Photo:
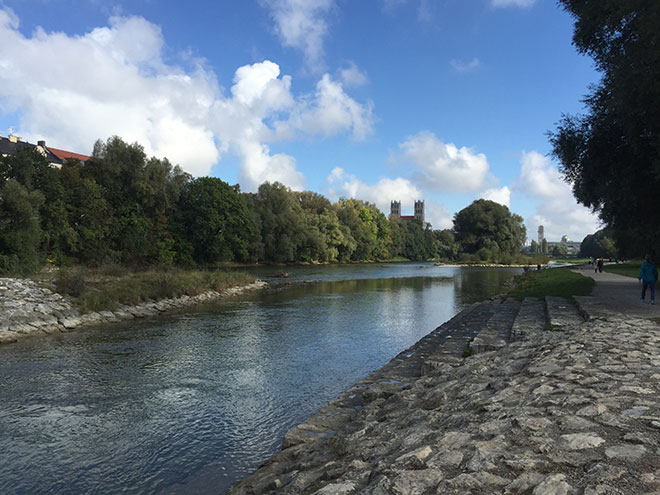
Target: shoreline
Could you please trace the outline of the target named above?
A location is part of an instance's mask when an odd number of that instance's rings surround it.
[[[48,289],[29,279],[9,278],[0,278],[0,312],[3,316],[0,325],[0,345],[12,343],[22,339],[47,334],[65,333],[101,324],[123,321],[151,316],[169,311],[185,308],[254,290],[264,289],[270,285],[266,281],[258,280],[249,285],[231,287],[222,291],[207,291],[195,296],[182,296],[151,301],[136,305],[118,305],[117,309],[81,314],[80,310],[67,298]]]

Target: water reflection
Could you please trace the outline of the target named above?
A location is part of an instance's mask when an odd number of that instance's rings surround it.
[[[390,269],[381,266],[311,267],[291,274],[292,279],[302,280],[309,275],[324,281],[271,293],[260,293],[213,304],[193,313],[173,315],[18,343],[0,348],[0,452],[0,493],[79,493],[83,492],[172,493],[221,493],[278,449],[284,433],[372,370],[378,368],[466,305],[494,293],[512,271],[437,267],[426,264],[404,264]]]

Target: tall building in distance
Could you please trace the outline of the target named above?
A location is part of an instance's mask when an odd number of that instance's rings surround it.
[[[414,202],[414,216],[401,216],[401,202],[392,200],[391,205],[390,216],[403,220],[408,220],[417,219],[424,223],[425,221],[425,208],[423,200],[418,200]]]
[[[544,238],[544,229],[543,225],[540,225],[538,228],[538,242],[539,246],[541,245]]]

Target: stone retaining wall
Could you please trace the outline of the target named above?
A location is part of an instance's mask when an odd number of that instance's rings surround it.
[[[209,291],[196,296],[186,296],[149,302],[133,306],[120,305],[116,310],[95,312],[82,314],[69,299],[40,286],[31,280],[10,278],[0,278],[0,344],[14,342],[23,337],[69,331],[85,326],[144,317],[170,310],[177,309],[252,290],[267,287],[267,282],[257,281],[250,285],[231,288],[221,292]]]

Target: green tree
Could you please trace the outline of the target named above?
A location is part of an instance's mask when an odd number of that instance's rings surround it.
[[[168,263],[174,259],[173,242],[168,225],[168,219],[172,214],[182,187],[191,178],[177,166],[173,167],[166,159],[161,160],[154,158],[148,159],[142,146],[137,143],[128,144],[115,135],[105,142],[97,141],[92,157],[84,166],[84,173],[102,187],[111,210],[112,225],[107,239],[109,250],[125,262],[132,264],[150,262]]]
[[[617,250],[614,242],[610,237],[605,237],[598,241],[598,246],[600,247],[603,257],[610,258],[615,258],[617,254]]]
[[[42,232],[40,226],[39,209],[43,203],[43,195],[38,191],[29,191],[15,179],[11,178],[5,181],[0,188],[0,272],[30,272],[37,268],[41,260],[40,244]]]
[[[454,217],[454,226],[455,238],[462,252],[472,254],[479,253],[479,258],[490,259],[494,261],[499,260],[502,255],[511,256],[519,254],[526,238],[526,230],[523,223],[523,219],[518,215],[511,213],[507,207],[489,200],[480,199],[475,201],[470,205],[457,213]]]
[[[547,240],[544,238],[541,243],[541,253],[543,254],[547,254],[549,253],[548,244]]]
[[[536,240],[532,240],[530,244],[530,250],[529,248],[530,253],[532,256],[539,253],[540,251],[540,247],[537,241]]]
[[[567,252],[567,250],[566,246],[565,246],[560,243],[559,244],[555,244],[552,249],[552,253],[551,254],[555,257],[561,257],[566,256]]]
[[[660,2],[649,0],[602,0],[598,2],[583,0],[560,0],[560,4],[575,20],[573,42],[579,52],[592,57],[603,77],[585,99],[587,110],[584,115],[564,116],[550,137],[554,155],[559,159],[562,170],[578,201],[594,210],[611,230],[618,247],[627,255],[642,254],[647,250],[656,252],[660,242],[660,209],[654,207],[660,182],[660,63]]]
[[[243,198],[228,184],[217,178],[203,177],[192,180],[183,185],[178,203],[178,209],[174,227],[177,247],[181,254],[180,259],[187,262],[189,254],[196,263],[209,263],[219,261],[246,261],[249,256],[247,246],[251,233],[252,224]]]
[[[280,262],[291,262],[300,261],[299,250],[304,244],[306,237],[304,213],[299,200],[289,188],[277,182],[271,184],[267,182],[260,186],[255,199],[261,222],[261,236],[264,247],[264,259],[268,261]]]

